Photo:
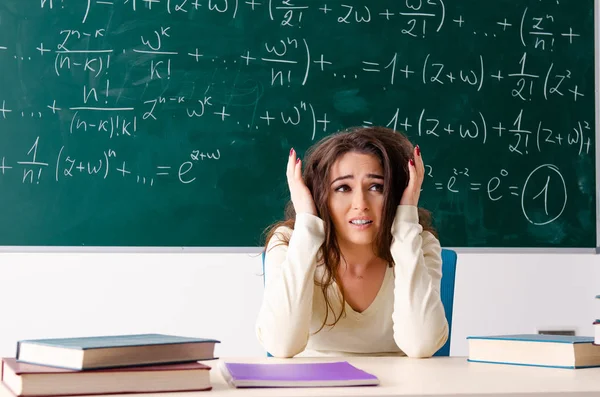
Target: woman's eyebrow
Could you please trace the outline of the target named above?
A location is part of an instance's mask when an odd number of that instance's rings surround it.
[[[348,179],[354,179],[354,176],[350,174],[342,176],[336,178],[330,183],[333,184],[338,181]]]
[[[349,179],[354,179],[354,176],[350,174],[342,176],[336,178],[331,182],[332,186],[335,182],[342,180]],[[384,179],[382,175],[376,174],[366,174],[367,178],[373,179],[377,179],[382,180]]]

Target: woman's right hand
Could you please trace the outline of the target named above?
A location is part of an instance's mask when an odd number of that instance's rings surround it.
[[[302,161],[296,157],[296,153],[294,149],[291,148],[288,160],[286,173],[288,185],[290,192],[291,198],[296,214],[301,213],[308,213],[316,216],[317,214],[314,200],[308,187],[306,186],[302,177]]]

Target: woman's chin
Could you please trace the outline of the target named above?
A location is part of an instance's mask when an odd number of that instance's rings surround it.
[[[373,229],[373,231],[362,231],[360,232],[352,231],[348,233],[345,233],[344,240],[351,244],[358,245],[372,245],[375,239],[376,233]]]

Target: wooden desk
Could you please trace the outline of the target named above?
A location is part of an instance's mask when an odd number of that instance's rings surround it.
[[[203,362],[212,367],[211,373],[212,391],[208,392],[155,393],[149,394],[128,394],[123,397],[241,397],[276,396],[289,397],[340,396],[358,397],[379,396],[391,396],[472,397],[476,396],[491,397],[542,397],[575,396],[596,397],[600,396],[600,368],[581,369],[575,370],[515,366],[477,363],[468,363],[465,358],[444,357],[425,359],[413,359],[401,357],[363,357],[345,359],[360,368],[376,375],[380,379],[381,385],[370,387],[309,388],[236,389],[226,384],[220,372],[217,360]],[[340,358],[314,359],[300,358],[286,359],[264,358],[225,358],[224,361],[241,362],[299,362],[336,361]],[[4,386],[0,386],[0,397],[14,397]]]
[[[404,357],[353,357],[343,359],[366,371],[375,374],[380,380],[380,386],[366,387],[274,389],[235,389],[226,384],[220,372],[216,361],[203,362],[212,367],[211,380],[213,387],[210,396],[217,397],[226,396],[230,397],[279,396],[286,397],[331,396],[353,396],[357,397],[376,396],[446,396],[450,397],[473,396],[498,397],[502,396],[519,397],[557,396],[562,395],[600,397],[600,368],[580,369],[574,370],[476,363],[467,363],[466,358],[444,357],[425,359],[412,359]],[[317,359],[313,358],[295,358],[290,360],[270,358],[223,358],[224,361],[245,362],[297,362],[336,361],[340,358]],[[201,397],[198,393],[195,397]]]

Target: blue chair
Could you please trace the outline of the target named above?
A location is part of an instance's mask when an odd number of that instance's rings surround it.
[[[444,307],[445,313],[449,328],[448,333],[448,339],[444,345],[433,355],[435,356],[450,356],[450,347],[452,324],[453,306],[454,300],[455,280],[457,259],[457,255],[455,251],[448,249],[442,249],[441,258],[442,256],[442,270],[441,289],[440,293],[442,303]]]
[[[441,291],[440,291],[442,303],[444,307],[445,313],[449,328],[448,333],[448,339],[444,345],[433,355],[436,356],[449,356],[450,350],[452,323],[454,296],[457,255],[455,251],[448,249],[442,249],[441,258],[442,256],[442,268]],[[265,275],[264,262],[265,254],[263,251],[262,255],[263,285],[265,281]],[[268,358],[273,356],[269,353],[267,353]]]

